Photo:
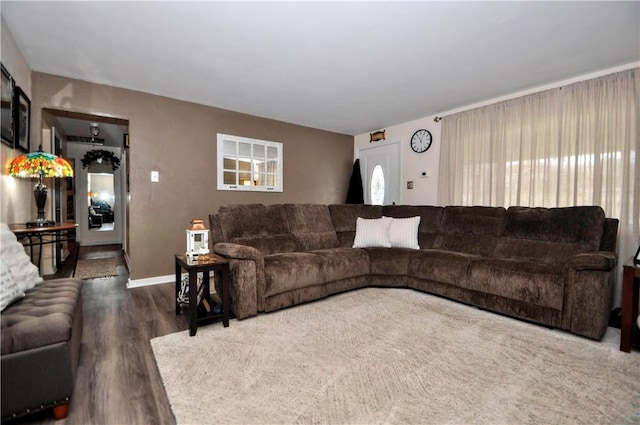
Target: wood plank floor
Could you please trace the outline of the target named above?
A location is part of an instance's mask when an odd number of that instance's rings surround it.
[[[173,283],[145,287],[127,290],[128,271],[119,245],[95,247],[81,247],[79,259],[117,257],[118,277],[84,280],[82,293],[84,325],[79,368],[68,418],[58,421],[54,420],[50,411],[41,412],[9,422],[9,424],[55,424],[59,425],[116,424],[176,424],[156,365],[149,341],[155,337],[189,329],[186,315],[175,316],[174,291]],[[73,266],[62,269],[60,274],[71,275]]]

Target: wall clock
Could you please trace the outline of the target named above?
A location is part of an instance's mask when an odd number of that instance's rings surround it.
[[[432,143],[432,135],[428,130],[424,129],[420,129],[415,132],[411,138],[410,144],[413,151],[417,153],[422,153],[428,150]]]

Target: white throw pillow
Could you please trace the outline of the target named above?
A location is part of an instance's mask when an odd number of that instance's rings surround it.
[[[377,219],[365,219],[358,216],[356,223],[356,233],[353,246],[354,248],[375,247],[391,247],[389,240],[389,229],[392,220],[388,217],[384,217]]]
[[[391,225],[389,231],[389,241],[392,247],[409,248],[418,250],[420,249],[418,241],[418,232],[421,216],[416,216],[409,218],[392,218]]]
[[[31,262],[30,258],[26,253],[24,247],[17,239],[15,235],[5,223],[0,223],[0,257],[10,272],[15,282],[21,291],[25,292],[43,281],[40,276],[38,268]]]
[[[0,261],[0,311],[4,311],[4,309],[14,301],[24,296],[24,292],[20,290],[8,268],[4,262]]]

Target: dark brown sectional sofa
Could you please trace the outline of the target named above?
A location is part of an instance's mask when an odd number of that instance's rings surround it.
[[[446,297],[485,309],[568,331],[594,339],[601,339],[605,333],[610,313],[616,258],[617,219],[606,218],[602,208],[595,206],[559,208],[428,206],[391,206],[288,204],[271,205],[224,205],[210,219],[215,253],[230,259],[232,277],[232,311],[240,319],[317,299],[348,290],[370,286],[410,288]],[[401,218],[420,216],[418,235],[420,250],[404,248],[353,248],[357,217],[375,219],[383,216]]]

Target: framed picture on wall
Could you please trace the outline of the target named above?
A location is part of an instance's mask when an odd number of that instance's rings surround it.
[[[15,147],[25,152],[30,152],[30,100],[19,86],[15,88],[14,107],[14,125]]]
[[[13,110],[14,94],[14,80],[2,64],[1,66],[1,82],[0,86],[1,96],[1,112],[0,121],[1,125],[0,129],[1,135],[1,142],[13,148],[14,146],[14,133],[13,122],[14,114]]]
[[[633,261],[636,266],[639,265],[640,265],[640,246],[639,246],[633,259]]]

